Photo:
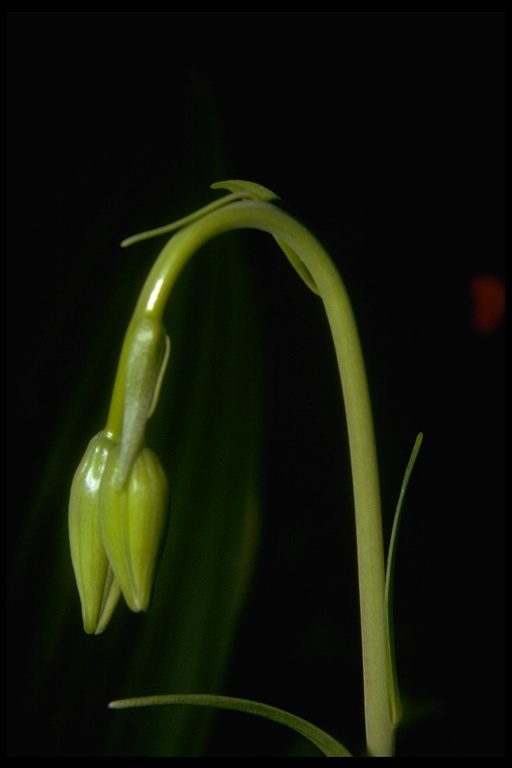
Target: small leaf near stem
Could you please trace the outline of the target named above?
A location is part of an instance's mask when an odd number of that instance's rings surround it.
[[[197,211],[169,224],[128,237],[121,242],[121,247],[127,247],[138,242],[175,231],[187,225],[213,211],[234,201],[246,199],[260,200],[266,202],[280,199],[272,191],[256,183],[236,180],[217,182],[211,185],[211,189],[220,189],[229,190],[230,194],[203,207]]]

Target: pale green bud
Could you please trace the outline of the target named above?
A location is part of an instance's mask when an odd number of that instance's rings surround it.
[[[170,343],[163,326],[160,322],[149,317],[144,317],[138,321],[133,336],[127,362],[124,392],[122,432],[117,480],[119,488],[126,481],[132,464],[140,450],[144,437],[147,421],[155,409],[170,350]]]
[[[115,443],[103,432],[99,432],[90,442],[73,478],[70,495],[69,508],[69,535],[72,562],[81,603],[84,630],[89,634],[102,632],[107,625],[121,595],[121,590],[115,579],[102,543],[99,514],[99,489],[109,455],[115,447]]]
[[[155,453],[148,448],[144,448],[137,456],[121,489],[118,482],[120,450],[116,447],[109,457],[100,490],[100,521],[103,544],[126,602],[133,612],[146,611],[150,604],[154,578],[167,528],[167,482],[164,471]]]

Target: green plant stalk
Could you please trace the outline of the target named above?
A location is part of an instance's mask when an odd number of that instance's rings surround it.
[[[271,234],[289,257],[295,255],[310,277],[323,302],[333,338],[343,393],[351,461],[356,527],[365,711],[366,747],[368,756],[392,756],[394,752],[394,736],[396,725],[391,714],[398,694],[394,687],[391,661],[388,642],[385,594],[385,572],[379,477],[372,414],[365,366],[358,332],[349,297],[338,271],[319,241],[299,222],[272,204],[255,200],[242,200],[214,209],[177,231],[163,248],[144,284],[125,338],[115,383],[106,429],[115,440],[119,439],[122,431],[123,392],[128,356],[135,329],[141,318],[148,317],[161,321],[169,295],[179,275],[191,256],[211,239],[231,230],[251,228]]]

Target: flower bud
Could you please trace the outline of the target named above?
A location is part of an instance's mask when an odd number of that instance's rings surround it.
[[[70,495],[68,519],[71,557],[81,603],[84,630],[89,634],[102,632],[107,625],[121,595],[121,590],[115,579],[102,543],[99,516],[99,489],[109,454],[115,449],[115,444],[104,432],[100,432],[90,442],[73,478]]]
[[[167,527],[167,483],[164,471],[155,453],[148,448],[144,448],[138,455],[133,463],[127,479],[120,489],[118,481],[120,451],[117,447],[109,457],[100,490],[100,522],[103,545],[127,604],[133,612],[145,611],[149,608],[154,578]]]

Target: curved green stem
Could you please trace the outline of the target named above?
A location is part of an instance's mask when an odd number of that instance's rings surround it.
[[[164,247],[146,280],[125,338],[106,429],[116,438],[121,430],[123,386],[129,349],[137,323],[144,316],[161,320],[168,297],[180,273],[190,257],[210,239],[231,230],[249,228],[267,232],[283,245],[287,257],[294,253],[323,301],[334,343],[344,400],[351,460],[356,526],[363,664],[366,734],[368,755],[388,756],[393,754],[395,728],[391,714],[394,693],[388,643],[385,595],[385,573],[379,478],[371,407],[365,368],[359,336],[350,301],[341,277],[327,253],[311,232],[285,212],[269,203],[251,200],[230,203],[207,213],[176,232]]]

